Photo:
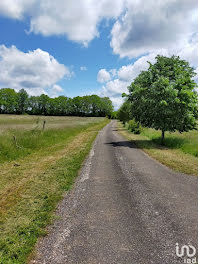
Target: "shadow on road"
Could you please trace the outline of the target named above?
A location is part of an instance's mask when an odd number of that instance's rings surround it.
[[[133,148],[137,148],[137,146],[135,145],[136,144],[130,141],[118,141],[116,142],[108,142],[104,144],[109,145],[110,145],[114,147],[126,147]]]
[[[120,128],[116,129],[112,129],[112,131],[125,131],[127,129],[123,128]]]
[[[149,140],[138,140],[134,141],[124,141],[108,142],[104,143],[104,144],[113,146],[114,147],[120,147],[137,148],[154,149],[167,149],[167,147],[165,146],[156,145],[152,142]]]

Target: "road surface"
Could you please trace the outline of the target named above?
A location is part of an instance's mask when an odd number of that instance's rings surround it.
[[[184,263],[184,258],[177,257],[175,251],[176,242],[181,246],[191,243],[198,250],[198,177],[176,173],[155,161],[127,141],[117,132],[116,121],[111,121],[98,135],[92,150],[72,191],[63,199],[58,208],[57,213],[60,217],[49,230],[49,235],[39,242],[37,248],[37,256],[32,263],[61,264],[152,264],[167,264]]]

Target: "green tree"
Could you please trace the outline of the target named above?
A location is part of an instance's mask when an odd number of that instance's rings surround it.
[[[12,114],[16,113],[17,105],[17,94],[14,89],[8,88],[4,88],[0,89],[0,113],[8,114]]]
[[[55,98],[51,98],[47,95],[43,94],[39,96],[28,96],[27,92],[22,88],[17,94],[14,89],[5,88],[0,90],[0,113],[10,114],[13,113],[17,113],[21,114],[26,113],[38,115],[62,115],[91,116],[110,116],[113,110],[113,106],[111,100],[107,97],[102,98],[96,95],[86,96],[81,97],[79,96],[73,98],[69,98],[64,96],[60,96]]]
[[[117,112],[117,118],[121,121],[122,121],[125,126],[125,123],[129,121],[131,118],[131,105],[129,101],[127,99],[121,106],[119,110]]]
[[[38,102],[39,112],[42,116],[42,114],[44,115],[48,115],[49,113],[49,107],[50,99],[48,95],[42,94],[39,96]]]
[[[28,93],[23,89],[22,89],[18,92],[17,96],[18,98],[17,102],[18,100],[18,112],[21,114],[25,114],[23,113],[27,112],[28,106]]]
[[[164,142],[165,132],[168,131],[174,132],[176,130],[180,132],[188,131],[196,128],[196,119],[198,116],[198,96],[195,89],[197,85],[193,79],[195,75],[194,69],[190,66],[188,62],[175,56],[170,57],[160,56],[156,56],[156,63],[154,64],[149,63],[149,69],[140,73],[140,74],[128,88],[129,92],[128,99],[131,103],[131,112],[136,121],[140,122],[143,126],[152,128],[162,131],[162,145]]]
[[[108,98],[110,97],[102,97],[104,98],[100,98],[100,108],[99,112],[100,116],[108,116],[110,119],[113,111],[113,106],[112,101]]]

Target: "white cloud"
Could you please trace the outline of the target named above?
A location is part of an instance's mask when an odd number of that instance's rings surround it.
[[[172,49],[182,47],[184,43],[188,42],[189,36],[197,30],[198,12],[198,4],[197,0],[163,0],[159,1],[153,0],[146,1],[142,0],[128,0],[126,12],[116,21],[112,29],[111,34],[112,35],[111,44],[114,53],[123,57],[127,56],[132,58],[137,57],[146,53],[149,53],[161,48]]]
[[[100,69],[102,70],[99,70],[97,77],[97,81],[101,83],[103,83],[109,81],[111,78],[111,76],[109,72],[105,69]]]
[[[78,2],[71,0],[58,0],[54,1],[48,0],[1,0],[0,7],[0,13],[6,16],[16,19],[22,19],[26,15],[30,17],[30,31],[37,34],[40,33],[45,36],[54,35],[66,35],[71,40],[87,45],[91,40],[99,35],[98,26],[103,19],[109,19],[118,17],[123,9],[123,0],[103,0],[99,1],[93,0],[78,0]]]
[[[37,1],[37,0],[1,0],[0,3],[0,14],[4,15],[4,16],[16,19],[23,19],[24,12],[31,11],[32,8]]]
[[[190,62],[190,64],[197,67],[198,65],[198,42],[193,42],[186,44],[186,46],[185,46],[177,52],[177,56],[178,54],[181,58],[186,60]]]
[[[123,102],[122,93],[126,93],[128,92],[128,88],[127,90],[128,85],[130,85],[130,82],[125,81],[117,79],[107,82],[105,85],[104,84],[101,91],[99,95],[102,96],[109,97],[113,103],[113,104],[115,108],[116,109],[120,108],[119,107]]]
[[[139,74],[142,71],[147,70],[149,66],[148,61],[154,64],[155,58],[158,54],[164,55],[168,55],[168,52],[165,50],[159,50],[152,53],[141,57],[132,64],[126,65],[127,66],[122,66],[118,71],[118,75],[119,79],[132,82],[134,78],[136,78]]]
[[[122,93],[126,93],[128,91],[127,88],[127,87],[130,83],[131,82],[127,82],[117,79],[107,82],[105,86],[103,86],[103,90],[105,91],[108,96],[113,95],[121,95]]]
[[[124,98],[123,98],[119,96],[115,97],[117,96],[114,96],[110,97],[110,98],[114,106],[115,110],[119,109],[119,108],[122,104],[124,102]]]
[[[87,71],[87,67],[85,66],[81,66],[80,69],[82,71]]]
[[[116,20],[112,29],[111,34],[112,38],[111,43],[114,53],[124,57],[137,57],[143,54],[152,52],[156,49],[166,48],[168,49],[181,46],[186,43],[192,34],[197,31],[198,11],[198,0],[151,0],[147,1],[143,0],[103,0],[99,1],[95,0],[78,0],[78,4],[72,0],[58,0],[54,1],[48,0],[0,0],[0,14],[15,19],[22,19],[27,16],[30,20],[30,32],[46,36],[53,35],[65,35],[71,40],[87,45],[93,39],[99,36],[98,27],[102,21],[112,19]]]
[[[111,69],[109,72],[111,73],[112,77],[115,77],[117,74],[117,70],[115,69]]]
[[[53,85],[49,92],[50,97],[54,98],[58,96],[59,94],[59,93],[63,92],[63,88],[60,86],[56,84],[54,85]]]
[[[1,87],[9,87],[13,88],[18,91],[19,89],[23,88],[27,90],[29,94],[36,95],[43,93],[47,93],[45,91],[46,88],[50,89],[52,88],[60,92],[60,87],[56,83],[65,77],[70,78],[73,74],[67,67],[60,63],[52,56],[49,53],[39,49],[25,53],[19,50],[14,46],[8,48],[2,44],[0,47],[0,83]]]
[[[52,90],[55,92],[62,92],[63,91],[62,87],[56,84],[54,86],[53,84]]]

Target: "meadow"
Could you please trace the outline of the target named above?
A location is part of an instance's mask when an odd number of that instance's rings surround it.
[[[17,264],[26,263],[31,256],[33,249],[38,237],[46,234],[45,227],[53,221],[54,217],[54,211],[58,202],[71,187],[83,162],[86,157],[99,130],[103,128],[109,121],[105,118],[87,117],[61,117],[17,115],[0,115],[0,222],[0,264],[14,263]]]
[[[153,129],[147,128],[142,128],[141,133],[136,135],[129,131],[127,123],[123,130],[122,122],[119,122],[118,126],[121,134],[136,144],[136,146],[142,149],[152,157],[164,164],[177,171],[198,176],[198,130],[194,130],[187,132],[181,133],[177,132],[171,133],[166,131],[165,137],[164,146],[161,145],[161,132]]]

